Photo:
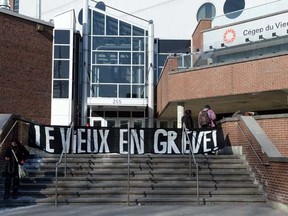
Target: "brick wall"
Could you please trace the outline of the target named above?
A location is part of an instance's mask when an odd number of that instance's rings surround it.
[[[193,47],[192,51],[195,52],[203,50],[203,31],[207,29],[211,29],[211,25],[212,21],[211,20],[207,20],[203,19],[204,20],[200,20],[194,32],[192,37]]]
[[[170,57],[165,63],[163,72],[162,72],[160,81],[158,82],[157,87],[157,115],[168,105],[169,97],[168,95],[169,91],[169,85],[168,83],[169,77],[168,77],[170,72],[172,71],[176,71],[177,69],[178,64],[177,62],[177,58],[173,57]]]
[[[222,125],[224,136],[229,140],[229,144],[233,146],[242,146],[243,154],[248,162],[257,180],[262,187],[269,201],[273,201],[282,203],[288,205],[288,171],[288,162],[287,158],[283,160],[270,160],[261,150],[260,146],[256,143],[255,139],[251,135],[243,123],[236,121],[224,121]],[[285,136],[282,134],[283,130],[278,124],[280,123],[285,125],[288,124],[288,117],[279,118],[276,114],[275,118],[270,117],[270,118],[257,119],[257,122],[261,125],[263,129],[277,148],[282,154],[282,155],[287,157],[287,138],[286,141],[282,138],[287,136],[287,129],[284,129]],[[269,162],[268,166],[261,163],[257,156],[254,152],[237,127],[238,123],[252,144],[257,153],[263,162]],[[276,129],[279,128],[279,131]]]
[[[1,43],[0,50],[0,78],[1,82],[0,89],[0,113],[11,113],[19,115],[25,118],[30,119],[45,124],[50,124],[51,106],[51,83],[52,52],[53,28],[48,25],[44,25],[44,30],[43,32],[35,30],[37,23],[32,21],[8,14],[0,12],[0,45]]]
[[[167,79],[168,81],[163,82],[161,86],[163,89],[167,89],[167,98],[161,103],[168,104],[172,102],[194,100],[198,99],[213,98],[229,96],[235,96],[243,94],[249,94],[257,92],[268,92],[281,90],[287,88],[288,79],[287,72],[288,63],[286,54],[281,56],[277,56],[241,62],[226,64],[209,66],[204,68],[193,68],[185,71],[169,72]],[[162,91],[157,86],[157,92]],[[158,108],[159,113],[164,111]],[[161,77],[159,82],[161,82],[162,77]]]
[[[257,119],[257,121],[263,129],[269,138],[272,142],[282,154],[283,156],[288,157],[288,122],[287,118],[283,117],[280,117],[283,115],[279,115],[279,118],[275,118],[268,116],[265,118]]]

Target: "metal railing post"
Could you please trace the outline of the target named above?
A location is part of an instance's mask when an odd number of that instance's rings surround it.
[[[57,208],[58,204],[58,165],[56,165],[55,176],[55,185],[56,183],[55,190],[55,205]]]
[[[12,131],[18,122],[18,120],[16,120],[11,128],[6,135],[2,141],[0,145],[1,148],[2,146]]]
[[[268,162],[264,162],[256,151],[252,144],[244,132],[241,128],[238,122],[237,124],[237,128],[239,129],[243,136],[246,140],[248,144],[251,148],[258,159],[262,165],[268,166],[271,164]]]
[[[65,155],[65,162],[64,173],[65,179],[67,176],[67,143],[65,143],[64,148],[65,149],[63,149],[58,162],[56,163],[55,170],[55,205],[57,208],[58,204],[58,167],[60,164],[62,160],[63,156],[64,153]],[[69,146],[71,142],[71,140],[73,140],[72,132],[74,125],[72,121],[69,125],[70,125],[67,137],[68,140],[69,138]]]
[[[194,153],[194,146],[192,144],[191,140],[189,136],[188,131],[185,124],[183,123],[182,127],[185,134],[183,141],[183,147],[188,139],[189,145],[189,175],[192,176],[192,161],[191,154],[193,158],[193,163],[195,164],[196,170],[196,189],[197,199],[198,205],[200,205],[199,192],[199,166],[197,162],[196,161]],[[193,137],[193,133],[191,130],[192,135]]]
[[[128,140],[127,138],[128,146],[127,162],[127,167],[128,165],[127,170],[127,204],[129,207],[130,203],[130,124],[128,121]]]

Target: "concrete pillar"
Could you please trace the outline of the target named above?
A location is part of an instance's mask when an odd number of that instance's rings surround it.
[[[185,108],[184,103],[178,103],[177,106],[177,128],[182,128],[182,124],[181,119],[182,118],[184,114],[184,110]]]

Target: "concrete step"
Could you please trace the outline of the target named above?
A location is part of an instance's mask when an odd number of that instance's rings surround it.
[[[82,196],[96,196],[100,195],[123,194],[127,193],[127,187],[117,188],[96,188],[76,190],[73,188],[65,188],[63,191],[63,188],[58,188],[58,195],[66,195],[79,197]],[[168,188],[157,188],[151,189],[153,188],[138,187],[140,188],[130,188],[130,194],[147,195],[196,195],[197,193],[196,187],[187,189],[184,188],[176,189],[172,187]],[[236,194],[245,195],[259,195],[262,193],[256,188],[239,188],[235,190],[235,188],[224,188],[220,190],[211,190],[211,188],[199,188],[199,194],[206,195],[238,195]],[[45,189],[40,191],[31,189],[23,189],[19,191],[19,196],[24,196],[28,194],[35,196],[39,196],[43,197],[46,195],[55,195],[55,188]]]
[[[111,176],[115,177],[123,175],[127,175],[129,169],[118,169],[110,169],[88,170],[67,170],[67,177],[75,177],[86,176],[90,177]],[[153,170],[147,169],[135,170],[131,169],[131,176],[144,176],[148,174],[152,176],[155,175],[160,175],[164,176],[171,175],[171,176],[176,175],[180,176],[189,174],[189,169],[185,168],[181,169],[158,169]],[[205,169],[199,168],[199,175],[221,176],[240,175],[249,175],[249,172],[245,169],[213,169],[213,171],[210,169]],[[28,170],[29,177],[37,177],[35,178],[44,177],[55,177],[55,170],[48,171],[44,171]],[[65,172],[61,169],[58,173],[58,177],[63,177]],[[196,175],[195,169],[192,169],[192,175]]]
[[[58,182],[58,187],[60,188],[67,189],[71,188],[77,190],[83,189],[102,188],[126,188],[128,183],[125,181],[119,181],[111,180],[109,181],[95,181],[83,182]],[[159,181],[157,182],[153,180],[148,181],[143,180],[139,181],[130,181],[130,187],[137,188],[153,188],[151,189],[160,188],[175,188],[173,189],[182,188],[187,189],[192,188],[196,188],[196,181],[181,181],[183,182],[175,181]],[[235,182],[226,181],[216,182],[211,181],[199,181],[199,188],[213,188],[217,189],[226,188],[258,188],[258,186],[254,184],[249,181],[245,182],[241,181]],[[21,184],[21,188],[26,190],[27,189],[42,189],[55,188],[55,183],[44,182],[35,184],[31,183],[29,184]]]
[[[74,203],[92,203],[123,204],[127,203],[128,193],[127,195],[128,177],[127,155],[110,154],[106,155],[94,155],[87,154],[83,155],[67,155],[67,177],[64,177],[64,172],[63,163],[59,166],[58,175],[58,195],[59,203],[67,204]],[[192,176],[189,175],[189,157],[186,155],[155,155],[148,154],[144,155],[131,155],[130,178],[130,192],[129,196],[131,203],[140,205],[151,204],[193,204],[197,203],[196,194],[196,180],[195,165],[192,165]],[[249,167],[242,158],[235,155],[197,155],[196,158],[199,165],[199,191],[202,204],[212,203],[255,202],[263,202],[265,201],[257,185],[253,183],[254,179],[249,171]],[[34,203],[55,203],[55,167],[60,155],[41,154],[41,156],[32,158],[24,165],[28,169],[29,177],[21,180],[20,197],[15,201],[13,205],[26,205]],[[0,201],[0,206],[9,205],[10,200]],[[0,187],[0,193],[3,192],[3,187]]]
[[[189,174],[178,176],[180,175],[174,174],[173,175],[164,173],[162,174],[142,174],[144,175],[138,174],[137,175],[131,174],[130,176],[130,180],[134,181],[146,179],[146,180],[153,179],[157,181],[162,179],[163,180],[167,179],[176,181],[193,181],[197,180],[195,175],[189,176]],[[107,174],[98,174],[98,176],[92,176],[86,177],[88,176],[82,177],[84,176],[64,177],[59,177],[58,180],[60,182],[69,182],[78,181],[76,182],[85,181],[111,181],[111,176],[113,176],[113,179],[118,180],[128,180],[127,175],[123,174],[115,175],[116,174],[111,175]],[[210,180],[217,181],[250,181],[250,182],[254,179],[250,175],[246,173],[241,175],[237,174],[233,174],[228,176],[226,175],[215,175],[211,176],[211,174],[207,173],[206,175],[202,173],[203,174],[199,175],[199,180],[206,181],[212,181]],[[33,183],[44,182],[51,183],[51,181],[55,182],[55,178],[53,177],[38,177],[32,178],[34,177],[31,177],[24,179],[20,182],[25,183]]]
[[[168,169],[187,169],[189,168],[189,164],[188,162],[186,163],[158,163],[148,164],[144,163],[132,164],[130,165],[130,169],[149,170]],[[73,164],[69,163],[68,165],[67,163],[67,169],[72,170],[103,170],[108,169],[106,170],[115,169],[113,170],[122,169],[127,169],[127,164],[105,164],[91,165],[83,163],[79,164]],[[211,164],[207,165],[203,164],[199,164],[199,168],[202,169],[246,169],[249,167],[248,166],[242,163],[243,164],[236,163],[232,164],[226,163],[228,164]],[[55,165],[42,165],[41,168],[47,171],[54,171],[55,173]],[[39,167],[31,166],[27,166],[26,164],[25,168],[30,170],[28,171],[40,171]],[[196,165],[192,164],[192,169],[195,169]],[[62,167],[61,165],[60,170]]]
[[[99,164],[120,163],[127,163],[128,158],[124,157],[110,158],[79,158],[80,157],[73,158],[71,157],[66,160],[67,164],[76,162],[79,163]],[[130,158],[131,163],[143,163],[141,162],[147,163],[145,162],[154,163],[178,163],[189,162],[189,157],[185,156],[181,156],[183,157],[169,157],[168,161],[163,160],[163,158],[153,158],[153,159],[141,157],[142,158]],[[233,158],[229,157],[223,158],[210,157],[208,158],[200,157],[196,157],[196,161],[200,163],[206,163],[209,159],[211,164],[212,163],[240,163],[243,161],[239,158]],[[41,163],[44,164],[55,164],[60,160],[57,158],[41,158],[43,159],[37,158],[39,159],[31,159],[27,160],[28,165],[29,164],[33,164],[33,163],[37,164]],[[65,163],[65,159],[62,159],[61,163]]]

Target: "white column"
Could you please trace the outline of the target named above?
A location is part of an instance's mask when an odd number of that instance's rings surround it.
[[[149,21],[148,36],[148,84],[148,126],[149,128],[153,128],[154,120],[154,65],[154,25],[152,20]]]
[[[177,128],[182,128],[182,124],[181,119],[183,117],[184,113],[184,103],[178,103],[177,108]]]
[[[0,0],[0,8],[4,9],[8,9],[9,11],[10,7],[8,0]]]
[[[37,16],[35,16],[39,19],[41,19],[41,12],[42,14],[41,9],[41,0],[38,0],[38,4],[36,9],[37,11],[36,10]]]
[[[88,74],[87,75],[88,71],[88,0],[83,0],[83,22],[82,26],[83,44],[83,67],[82,78],[83,76],[82,85],[82,94],[81,121],[81,125],[84,126],[86,125],[87,121],[87,100]]]

